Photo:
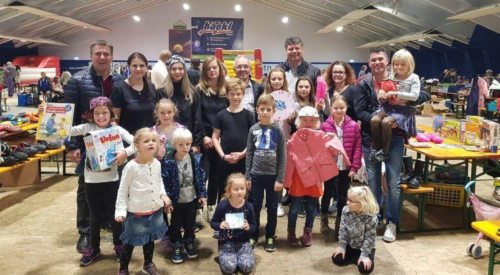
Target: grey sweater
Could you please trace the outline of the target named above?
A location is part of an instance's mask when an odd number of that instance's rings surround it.
[[[357,214],[353,212],[350,212],[348,206],[344,206],[342,210],[342,214],[339,233],[339,243],[341,248],[345,251],[348,244],[352,249],[360,249],[361,251],[360,259],[367,258],[370,253],[375,247],[375,241],[377,221],[377,215]]]
[[[251,175],[276,175],[277,177],[276,181],[283,182],[284,178],[285,167],[286,149],[283,131],[277,124],[263,125],[256,123],[249,130],[246,151],[246,176],[247,180],[251,180]]]

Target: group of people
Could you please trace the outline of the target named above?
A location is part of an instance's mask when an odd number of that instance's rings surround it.
[[[285,40],[286,62],[271,70],[264,84],[259,84],[251,78],[250,62],[246,56],[237,56],[234,61],[235,79],[227,78],[221,61],[212,56],[206,57],[201,67],[198,84],[194,86],[183,58],[175,55],[165,60],[166,74],[158,86],[147,79],[148,63],[143,53],[133,52],[127,60],[128,78],[110,70],[114,47],[102,39],[90,45],[92,66],[72,76],[65,87],[64,102],[75,104],[75,115],[71,141],[66,142],[66,148],[78,163],[77,224],[80,235],[76,248],[82,255],[81,266],[89,265],[100,256],[99,231],[103,219],[107,219],[112,226],[115,255],[120,262],[120,274],[128,274],[128,266],[134,246],[144,246],[144,271],[148,274],[158,274],[152,259],[155,239],[170,243],[172,263],[181,263],[187,258],[196,258],[198,254],[194,241],[196,228],[204,223],[202,219],[203,207],[207,208],[207,219],[219,241],[219,259],[222,272],[231,274],[237,267],[244,272],[252,271],[255,263],[253,251],[259,242],[260,213],[266,197],[267,221],[263,246],[267,252],[276,251],[276,229],[282,192],[285,188],[290,201],[287,230],[287,243],[291,246],[311,246],[313,223],[317,210],[322,212],[321,232],[328,232],[328,208],[332,197],[336,196],[338,211],[334,231],[339,244],[332,257],[333,264],[356,263],[361,273],[370,273],[374,267],[376,229],[383,227],[382,204],[387,211],[384,241],[391,242],[396,239],[396,226],[399,221],[399,180],[405,139],[415,133],[414,102],[418,96],[418,76],[413,74],[414,60],[406,50],[397,51],[392,60],[394,75],[387,75],[388,54],[381,48],[371,49],[368,62],[371,71],[358,84],[352,66],[339,60],[329,66],[324,77],[320,77],[320,70],[303,58],[303,41],[298,37],[290,37]],[[113,168],[101,172],[92,171],[86,163],[85,147],[81,137],[91,131],[117,126],[127,149],[116,153]],[[294,99],[294,112],[281,122],[272,120],[277,107],[272,91],[291,93]],[[350,186],[351,178],[362,166],[362,157],[365,161],[369,186]],[[296,237],[297,215],[303,208],[307,215],[301,238]],[[381,187],[381,162],[386,164],[388,195],[384,198]],[[316,90],[323,84],[327,91]],[[383,84],[391,79],[393,86]]]

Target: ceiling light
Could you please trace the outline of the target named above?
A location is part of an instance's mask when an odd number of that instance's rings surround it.
[[[350,59],[349,62],[350,63],[354,63],[356,61],[354,59]]]
[[[135,15],[132,17],[134,21],[139,22],[141,21],[141,18],[139,16]]]
[[[242,6],[240,4],[236,4],[234,7],[234,9],[236,12],[240,12],[242,10]]]
[[[74,60],[79,60],[79,58],[80,57],[76,56],[75,55]]]
[[[336,28],[336,32],[342,32],[343,28],[343,26],[339,26]]]
[[[395,46],[395,43],[390,43],[389,46]]]
[[[286,16],[282,17],[282,21],[281,19],[282,23],[286,23],[285,24],[289,22],[289,18]]]
[[[184,3],[183,5],[183,9],[186,10],[190,10],[190,5],[188,3]]]
[[[420,42],[424,42],[426,40],[423,38],[419,38],[418,41]]]

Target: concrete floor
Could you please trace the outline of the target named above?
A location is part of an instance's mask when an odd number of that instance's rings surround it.
[[[110,234],[103,231],[101,250],[103,255],[96,263],[84,268],[79,267],[80,254],[75,251],[75,243],[78,238],[76,228],[76,197],[77,177],[52,176],[44,175],[40,184],[26,187],[4,187],[0,189],[0,274],[116,274],[119,265],[114,260]],[[399,234],[396,242],[388,244],[381,240],[381,236],[377,237],[375,265],[374,274],[486,274],[488,261],[488,243],[482,240],[484,257],[476,260],[466,255],[466,244],[475,240],[477,235],[474,231],[454,230],[413,234]],[[357,268],[351,266],[339,268],[331,263],[330,256],[337,243],[332,240],[331,235],[324,236],[319,233],[319,220],[316,219],[313,231],[314,243],[310,248],[289,248],[286,244],[286,217],[278,218],[277,234],[278,238],[278,251],[270,254],[264,251],[261,244],[256,249],[256,266],[253,274],[357,274]],[[158,244],[155,249],[154,261],[162,274],[220,274],[216,260],[217,254],[217,241],[211,238],[211,228],[205,227],[196,235],[201,257],[195,260],[189,260],[179,266],[170,263],[169,256],[163,252]],[[426,224],[431,227],[462,223],[462,210],[429,205],[427,209]],[[416,208],[406,200],[404,207],[402,224],[407,228],[414,226],[416,218]],[[492,186],[491,177],[483,176],[478,184],[476,193],[491,198]],[[129,267],[131,274],[138,274],[142,266],[142,249],[136,249]],[[430,119],[418,117],[419,123],[430,124]],[[302,226],[304,219],[299,218],[298,228]],[[261,221],[265,226],[265,209]],[[12,108],[13,113],[24,109]],[[496,274],[500,274],[500,267],[497,267]],[[331,228],[335,218],[331,218]]]

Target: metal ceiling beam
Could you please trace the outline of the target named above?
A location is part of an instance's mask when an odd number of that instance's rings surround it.
[[[12,35],[4,34],[0,34],[0,38],[3,38],[13,40],[17,40],[24,41],[22,40],[28,41],[45,44],[58,45],[66,46],[70,46],[69,44],[59,41],[55,40],[37,37],[24,37]]]
[[[403,28],[408,30],[412,30],[406,26],[404,26],[400,24],[398,24],[384,18],[374,15],[370,16],[376,19],[384,22],[397,27],[399,28]]]
[[[495,4],[493,5],[487,6],[479,8],[466,12],[454,15],[447,18],[449,20],[471,20],[480,17],[488,15],[495,14],[500,12],[500,4]]]
[[[387,35],[391,36],[394,35],[394,32],[390,30],[386,29],[388,28],[385,29],[374,24],[371,24],[367,22],[361,20],[357,22],[359,27],[360,23],[361,24],[365,25],[365,27],[369,26],[371,28],[378,29],[376,30],[383,32],[384,34],[382,35]]]
[[[14,12],[10,12],[5,14],[1,16],[0,17],[0,22],[4,22],[14,18],[23,14],[25,14],[25,12],[15,11]]]
[[[287,5],[290,5],[298,7],[300,9],[306,10],[316,14],[320,15],[324,17],[331,18],[332,16],[328,14],[323,13],[313,9],[305,6],[306,5],[307,5],[311,5],[314,7],[319,7],[300,0],[296,0],[296,1],[305,5],[304,5],[301,5],[292,1],[287,1]],[[330,10],[324,9],[331,13],[335,14],[335,15],[339,16],[341,15]],[[268,2],[270,2],[269,0]]]
[[[326,33],[334,31],[337,27],[343,27],[362,18],[370,15],[378,11],[378,10],[371,6],[365,7],[367,8],[352,11],[319,30],[315,33]]]
[[[344,4],[339,3],[335,1],[329,0],[325,0],[325,2],[338,6],[343,7],[348,9],[352,9],[354,7],[348,6],[347,6]],[[344,0],[343,2],[345,2]]]
[[[99,31],[112,31],[106,28],[88,23],[68,17],[57,14],[34,7],[28,6],[20,2],[16,1],[6,6],[6,8],[12,9],[24,12],[31,13],[43,17],[63,22],[77,26],[94,30]]]
[[[413,17],[403,13],[395,9],[383,6],[379,4],[374,4],[373,6],[378,9],[384,12],[392,15],[399,18],[418,26],[422,27],[426,27],[421,21]]]
[[[382,40],[370,42],[363,45],[358,46],[357,48],[368,48],[387,45],[394,43],[402,43],[410,41],[416,41],[419,39],[425,39],[436,36],[442,34],[438,32],[433,30],[426,30],[428,31],[424,31],[406,35],[386,40]]]
[[[331,13],[338,17],[342,16],[342,14],[333,10],[322,7],[323,6],[313,4],[309,2],[300,0],[296,0],[296,1],[304,4],[305,5],[311,6],[315,8],[320,9],[329,13]]]

